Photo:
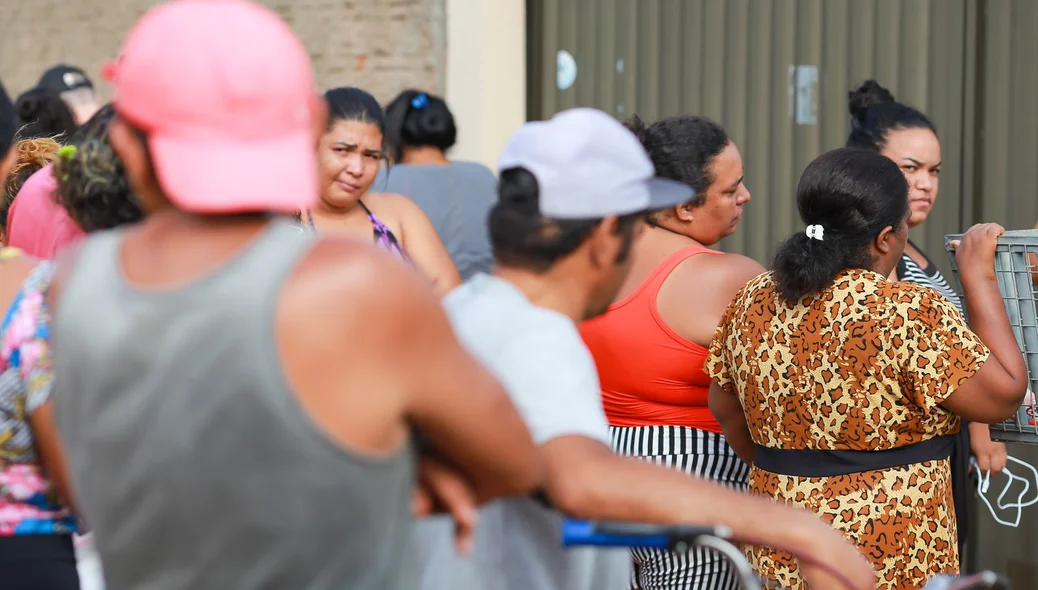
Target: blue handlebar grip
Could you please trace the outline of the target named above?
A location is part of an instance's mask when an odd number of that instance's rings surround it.
[[[663,529],[655,529],[659,532],[628,532],[622,534],[599,531],[597,523],[567,519],[562,522],[562,543],[564,547],[576,546],[629,547],[668,549],[672,538]]]

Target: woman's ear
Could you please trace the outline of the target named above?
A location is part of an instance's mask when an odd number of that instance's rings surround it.
[[[895,249],[898,241],[898,237],[893,227],[887,225],[879,234],[876,238],[874,243],[874,247],[880,256],[885,256]]]
[[[694,220],[695,209],[698,209],[698,206],[693,205],[689,202],[680,205],[674,208],[673,211],[675,216],[679,221],[686,222],[690,222]]]

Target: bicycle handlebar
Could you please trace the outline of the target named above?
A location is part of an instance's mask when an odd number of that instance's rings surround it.
[[[691,545],[706,536],[727,540],[731,538],[731,531],[724,527],[692,526],[662,526],[620,522],[604,523],[570,520],[564,520],[562,532],[562,546],[582,545],[587,546],[620,547],[638,547],[675,550],[681,545]]]
[[[708,547],[722,553],[735,568],[743,590],[758,590],[762,588],[761,582],[757,579],[743,553],[730,540],[733,532],[725,527],[693,526],[666,526],[616,522],[604,523],[566,519],[563,523],[561,540],[564,547],[581,546],[650,548],[683,552],[693,545]],[[1005,577],[989,571],[965,577],[940,576],[927,583],[923,590],[1011,590],[1011,586]]]
[[[685,552],[693,545],[711,548],[723,554],[734,567],[739,577],[741,586],[748,590],[761,588],[760,584],[741,551],[729,541],[733,532],[725,527],[693,526],[666,526],[616,522],[610,523],[568,520],[563,521],[562,544],[567,547],[577,545],[607,547],[643,547]]]
[[[989,571],[985,571],[980,573],[961,578],[953,576],[941,576],[932,580],[925,586],[924,590],[1012,590],[1009,582],[1004,576]]]

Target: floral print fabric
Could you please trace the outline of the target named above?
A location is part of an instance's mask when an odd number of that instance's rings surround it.
[[[0,536],[31,534],[69,534],[76,531],[76,522],[68,509],[60,504],[51,483],[43,472],[36,451],[29,416],[49,399],[52,387],[53,375],[48,342],[51,320],[44,297],[53,273],[53,263],[43,262],[30,273],[0,323]],[[3,249],[0,259],[9,258],[18,253]]]

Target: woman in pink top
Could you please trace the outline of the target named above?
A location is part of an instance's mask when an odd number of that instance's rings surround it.
[[[42,259],[53,259],[59,249],[81,237],[84,233],[69,217],[62,207],[54,202],[53,197],[57,184],[52,172],[52,165],[48,165],[29,177],[16,196],[8,213],[7,228],[7,242],[9,246],[20,249],[27,254]]]
[[[141,212],[135,201],[124,196],[131,195],[120,160],[116,157],[107,140],[108,125],[115,115],[111,105],[106,105],[78,130],[71,144],[59,150],[59,161],[31,176],[16,197],[8,217],[9,245],[37,258],[52,259],[58,251],[89,232],[107,229],[140,220]]]
[[[8,213],[17,194],[28,179],[34,174],[54,160],[61,145],[52,139],[48,138],[21,139],[14,145],[13,150],[17,155],[16,162],[10,173],[5,176],[3,189],[0,193],[0,244],[6,245],[7,241],[6,233]]]

